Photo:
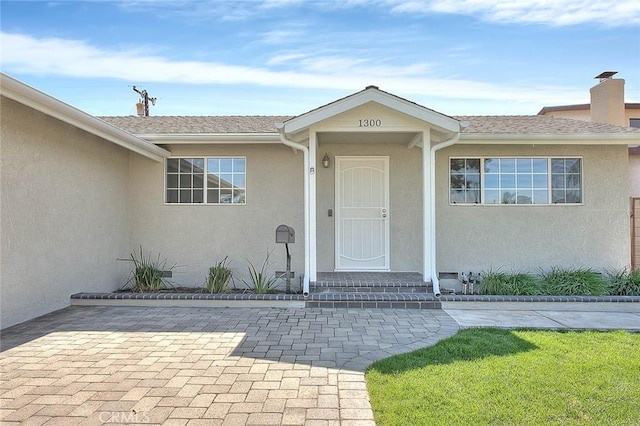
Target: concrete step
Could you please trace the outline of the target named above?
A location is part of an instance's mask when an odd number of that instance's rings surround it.
[[[425,283],[421,282],[413,283],[353,283],[355,284],[328,282],[317,282],[310,285],[310,292],[315,293],[427,293],[432,292],[432,287],[431,283]]]
[[[336,308],[363,308],[416,309],[441,309],[441,304],[440,300],[430,293],[398,293],[380,292],[376,293],[372,292],[328,292],[324,293],[314,293],[310,294],[305,303],[305,307]]]
[[[433,296],[432,284],[428,282],[399,280],[388,280],[370,280],[366,281],[352,280],[333,280],[319,281],[310,283],[310,295],[305,304],[308,307],[350,308],[384,308],[407,309],[439,309],[441,305],[439,300]]]

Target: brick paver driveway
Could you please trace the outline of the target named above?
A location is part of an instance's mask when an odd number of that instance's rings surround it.
[[[441,310],[357,310],[335,309],[221,308],[71,307],[3,331],[0,359],[0,417],[3,425],[23,422],[27,424],[174,424],[179,425],[356,424],[361,425],[374,424],[364,379],[364,370],[372,361],[432,344],[455,333],[459,326]]]

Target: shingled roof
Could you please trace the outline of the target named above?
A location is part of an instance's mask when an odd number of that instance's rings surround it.
[[[277,133],[274,124],[286,121],[291,116],[152,116],[148,117],[128,116],[99,117],[99,118],[128,132],[137,135],[164,134],[236,134]],[[544,135],[558,135],[629,134],[637,134],[640,138],[640,129],[622,127],[606,124],[587,122],[573,119],[550,116],[533,115],[529,116],[454,116],[455,119],[469,123],[469,126],[462,131],[463,134]]]
[[[619,134],[637,134],[640,138],[640,129],[623,127],[608,124],[587,122],[580,120],[550,116],[530,115],[532,116],[455,116],[457,120],[469,122],[469,126],[461,132],[465,134],[499,134],[522,135],[568,135]]]
[[[139,135],[146,134],[223,134],[246,133],[277,133],[274,124],[292,118],[288,116],[151,116],[147,117],[131,116],[109,116],[99,118],[130,133]]]

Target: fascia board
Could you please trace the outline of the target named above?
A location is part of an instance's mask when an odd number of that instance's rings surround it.
[[[106,140],[158,162],[162,162],[164,158],[172,154],[168,151],[84,112],[4,74],[0,74],[0,94],[32,108],[43,113],[88,132]]]
[[[460,134],[460,141],[461,144],[467,141],[480,142],[487,144],[498,144],[502,145],[507,144],[527,144],[534,143],[542,145],[556,145],[560,144],[575,145],[581,144],[594,145],[632,145],[637,144],[640,139],[640,135],[626,134],[577,134],[555,135],[541,134],[537,135],[509,134]]]
[[[277,144],[281,143],[278,134],[274,133],[205,133],[197,134],[138,134],[137,136],[145,140],[156,143],[167,144],[259,144]]]
[[[317,123],[332,117],[370,102],[374,102],[426,122],[432,126],[448,132],[458,132],[460,129],[459,121],[412,103],[387,95],[375,90],[371,90],[358,93],[298,117],[291,119],[284,123],[286,133],[293,133],[309,127]]]

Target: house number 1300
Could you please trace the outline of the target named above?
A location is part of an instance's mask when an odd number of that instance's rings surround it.
[[[362,119],[360,120],[359,121],[359,127],[380,127],[381,125],[381,120],[379,119]]]

